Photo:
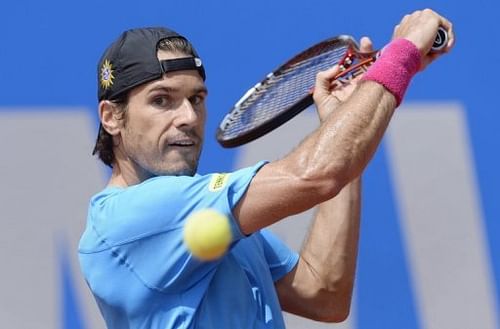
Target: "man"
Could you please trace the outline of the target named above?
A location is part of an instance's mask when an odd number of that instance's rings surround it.
[[[330,82],[337,72],[336,67],[318,74],[314,97],[322,125],[282,160],[269,163],[264,162],[227,174],[198,175],[196,171],[202,144],[206,112],[205,103],[207,94],[203,64],[186,38],[168,29],[154,28],[127,31],[107,49],[99,63],[99,111],[101,126],[95,151],[104,163],[112,167],[112,174],[107,188],[93,197],[90,204],[87,227],[80,242],[79,252],[82,269],[109,328],[284,328],[282,310],[320,321],[335,322],[344,320],[348,316],[355,270],[359,222],[360,182],[358,178],[372,156],[395,109],[401,101],[412,76],[443,53],[429,53],[439,26],[448,30],[450,40],[443,52],[451,50],[454,40],[451,23],[429,9],[408,14],[395,29],[393,40],[355,88],[331,91]],[[233,240],[228,253],[216,261],[204,262],[193,257],[182,242],[182,230],[186,219],[193,211],[212,207],[230,217]],[[264,228],[291,215],[299,213],[317,205],[319,209],[300,255],[295,254]],[[361,46],[367,50],[372,44],[365,38]]]

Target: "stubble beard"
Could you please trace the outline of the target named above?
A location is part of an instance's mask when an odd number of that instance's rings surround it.
[[[178,168],[174,168],[170,165],[168,160],[161,160],[155,167],[159,169],[152,171],[153,176],[194,176],[197,172],[202,149],[201,146],[196,154],[192,156],[188,156],[184,160],[182,166]]]

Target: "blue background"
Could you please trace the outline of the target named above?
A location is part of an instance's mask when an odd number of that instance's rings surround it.
[[[406,100],[459,102],[465,106],[488,241],[499,299],[500,257],[500,206],[497,189],[500,184],[500,139],[498,99],[498,65],[500,50],[497,40],[500,3],[496,1],[371,1],[361,2],[276,0],[232,1],[165,1],[26,1],[3,1],[0,5],[0,108],[15,107],[85,107],[96,120],[96,63],[103,50],[121,31],[132,27],[162,25],[168,26],[185,35],[193,42],[205,63],[210,93],[208,102],[209,114],[206,145],[201,165],[201,172],[232,170],[238,150],[226,150],[217,145],[214,139],[216,125],[239,96],[272,69],[298,51],[318,41],[339,34],[350,34],[357,38],[366,35],[371,37],[377,49],[390,40],[393,28],[405,13],[428,7],[440,12],[453,22],[457,37],[456,47],[451,54],[441,59],[428,70],[414,79]],[[358,280],[357,324],[359,328],[419,328],[394,202],[382,197],[393,194],[386,161],[385,149],[383,144],[366,172],[364,214]]]

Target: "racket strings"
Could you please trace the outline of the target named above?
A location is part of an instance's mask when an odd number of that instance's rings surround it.
[[[319,54],[310,54],[314,57],[305,58],[301,61],[294,62],[288,67],[279,72],[274,75],[270,75],[263,85],[258,86],[250,96],[240,104],[239,108],[232,112],[223,122],[225,135],[229,137],[236,135],[242,130],[249,130],[276,116],[276,113],[285,111],[294,104],[302,99],[309,91],[314,84],[316,75],[320,71],[325,70],[338,63],[344,57],[349,45],[337,45]]]

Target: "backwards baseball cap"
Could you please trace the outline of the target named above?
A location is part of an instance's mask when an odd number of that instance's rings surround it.
[[[157,56],[158,46],[159,42],[164,39],[174,38],[183,38],[189,43],[187,39],[176,32],[167,28],[157,27],[152,27],[148,28],[141,28],[128,30],[121,34],[119,38],[108,47],[101,58],[98,65],[98,100],[114,100],[135,87],[147,82],[159,79],[167,72],[183,70],[197,70],[204,81],[206,79],[205,71],[201,61],[193,47],[193,57],[180,58],[160,61]]]

